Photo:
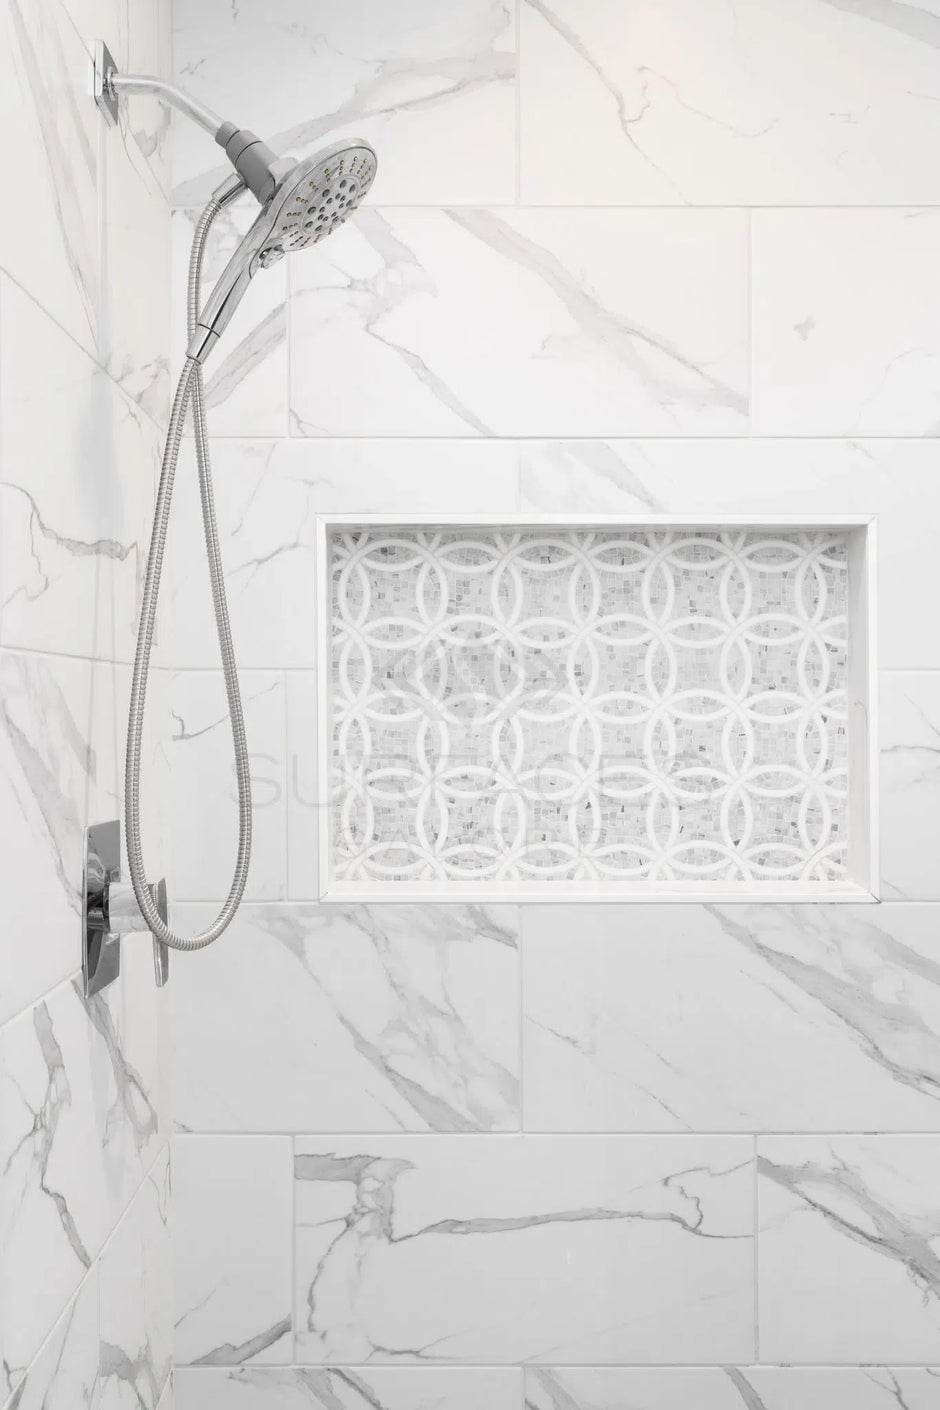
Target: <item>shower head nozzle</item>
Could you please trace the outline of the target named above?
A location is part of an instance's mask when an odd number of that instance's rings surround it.
[[[370,188],[375,177],[377,162],[375,151],[364,140],[349,139],[301,161],[275,162],[270,169],[277,184],[252,226],[230,260],[199,317],[198,326],[186,355],[202,362],[228,322],[254,274],[277,263],[284,255],[311,246],[329,235],[355,211]]]

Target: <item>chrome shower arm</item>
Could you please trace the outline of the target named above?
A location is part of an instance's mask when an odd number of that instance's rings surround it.
[[[112,70],[106,77],[107,85],[118,94],[149,94],[181,112],[210,134],[214,139],[223,125],[223,119],[183,90],[172,84],[155,76],[134,74],[125,74]]]
[[[94,45],[94,95],[96,103],[110,125],[116,125],[119,118],[119,96],[146,94],[155,97],[178,110],[210,134],[225,153],[245,185],[263,206],[269,199],[278,183],[274,170],[278,160],[276,154],[252,132],[220,117],[210,109],[173,84],[152,75],[122,74],[107,45],[99,39]]]
[[[222,119],[210,109],[176,86],[156,76],[135,74],[122,74],[106,43],[99,39],[94,45],[94,92],[96,103],[111,125],[118,122],[118,97],[122,94],[149,94],[180,111],[215,138],[224,124]]]

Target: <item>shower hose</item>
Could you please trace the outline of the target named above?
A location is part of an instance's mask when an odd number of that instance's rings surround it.
[[[187,356],[174,397],[160,475],[143,595],[131,691],[126,752],[125,833],[131,882],[140,910],[154,936],[172,949],[194,952],[212,943],[229,925],[241,902],[247,878],[251,846],[251,803],[248,749],[226,598],[214,501],[206,421],[202,364]],[[176,470],[186,413],[191,404],[203,523],[216,626],[233,740],[238,798],[238,844],[234,874],[227,899],[212,925],[190,938],[173,932],[161,918],[148,887],[141,837],[140,796],[141,754],[148,677],[164,552]],[[198,318],[203,256],[209,229],[222,207],[220,202],[212,199],[203,210],[195,230],[190,259],[187,290],[187,336],[192,339]]]

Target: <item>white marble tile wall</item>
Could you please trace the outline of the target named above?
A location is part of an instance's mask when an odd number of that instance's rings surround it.
[[[104,36],[121,63],[169,71],[169,5],[147,0],[4,0],[0,4],[0,109],[9,141],[0,247],[0,819],[4,921],[0,931],[0,1404],[25,1410],[155,1409],[168,1381],[171,1349],[168,1152],[167,1003],[155,990],[149,945],[127,946],[119,983],[88,1003],[81,997],[80,894],[84,827],[121,812],[124,717],[142,563],[168,395],[170,221],[165,117],[148,104],[113,131],[105,128],[90,97],[90,46]]]
[[[218,947],[174,966],[173,1075],[179,1174],[175,1397],[181,1410],[808,1410],[931,1410],[940,1403],[940,1206],[940,885],[934,820],[940,801],[940,637],[932,612],[940,550],[940,313],[934,288],[940,199],[940,5],[879,0],[495,0],[432,3],[173,0],[176,77],[295,156],[350,132],[374,141],[381,161],[373,199],[339,234],[256,281],[207,375],[220,515],[249,720],[258,840],[248,906]],[[883,905],[869,907],[318,906],[314,516],[320,512],[878,516]],[[191,464],[183,460],[161,636],[173,740],[164,758],[177,920],[198,927],[227,891],[234,793]],[[173,122],[175,355],[182,340],[182,275],[196,211],[224,170],[201,133]],[[66,597],[72,589],[54,543],[33,533],[47,568],[22,555]],[[54,630],[30,596],[17,600],[9,628]],[[235,206],[227,215],[209,273],[226,257],[247,216]],[[62,305],[79,328],[82,300]]]

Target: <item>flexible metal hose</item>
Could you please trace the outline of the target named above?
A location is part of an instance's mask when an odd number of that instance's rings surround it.
[[[226,929],[237,911],[245,889],[250,858],[252,822],[248,749],[225,591],[212,484],[201,364],[187,357],[177,388],[171,413],[155,505],[153,528],[146,572],[132,682],[126,751],[125,828],[130,877],[139,907],[153,935],[169,947],[181,951],[196,951],[212,943]],[[141,753],[147,685],[162,567],[176,470],[186,413],[191,402],[204,531],[219,646],[233,739],[238,797],[238,843],[235,870],[227,899],[214,922],[207,929],[189,938],[170,930],[160,916],[149,891],[141,841],[140,800]],[[214,199],[206,205],[197,224],[191,252],[187,292],[188,337],[192,339],[198,317],[203,255],[209,230],[222,205]]]

